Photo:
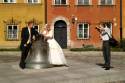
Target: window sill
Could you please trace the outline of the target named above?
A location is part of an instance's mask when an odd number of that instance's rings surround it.
[[[19,39],[6,39],[6,41],[19,41]]]
[[[86,5],[84,4],[82,5],[77,5],[75,6],[82,7],[83,5],[83,7],[94,6],[90,4]]]
[[[112,5],[105,4],[101,4],[103,5],[99,5],[97,6],[104,7],[112,7],[117,5],[111,4]]]

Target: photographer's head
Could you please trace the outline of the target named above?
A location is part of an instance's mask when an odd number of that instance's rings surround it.
[[[104,23],[100,23],[100,27],[103,28],[105,28],[106,24]]]

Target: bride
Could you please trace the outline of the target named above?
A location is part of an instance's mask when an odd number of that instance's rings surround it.
[[[53,33],[54,33],[53,28],[54,27],[50,27],[50,26],[46,24],[44,31],[42,33],[47,41],[49,45],[49,60],[50,64],[57,66],[65,65],[65,67],[67,63],[63,52],[61,47],[60,46],[54,38]]]

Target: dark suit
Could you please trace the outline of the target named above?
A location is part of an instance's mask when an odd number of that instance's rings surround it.
[[[30,29],[30,35],[29,32],[28,27],[26,27],[22,29],[21,36],[21,41],[20,48],[22,52],[21,57],[20,63],[19,66],[24,69],[25,67],[25,61],[27,57],[29,50],[31,47],[33,40],[33,36],[36,36],[34,37],[38,36],[38,32],[33,28]],[[32,40],[28,43],[27,43],[29,39],[29,35],[30,36],[30,40]]]

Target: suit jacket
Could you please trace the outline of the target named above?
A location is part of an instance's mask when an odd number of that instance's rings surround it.
[[[21,40],[20,49],[22,50],[26,47],[23,45],[28,43],[27,42],[29,38],[29,32],[28,27],[23,27],[25,28],[22,28],[21,36]],[[32,27],[30,32],[31,36],[31,44],[33,39],[32,38],[34,35],[35,37],[39,35],[37,31],[33,28]]]

